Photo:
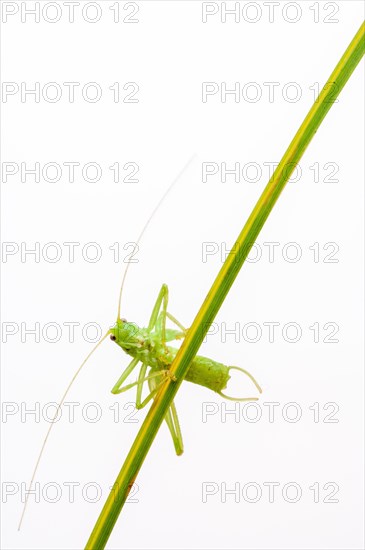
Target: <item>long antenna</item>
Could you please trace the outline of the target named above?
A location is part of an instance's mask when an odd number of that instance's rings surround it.
[[[32,489],[35,477],[45,448],[51,431],[54,425],[56,419],[68,393],[81,370],[91,356],[106,338],[110,334],[109,330],[98,342],[87,356],[75,373],[68,385],[57,407],[56,411],[45,437],[36,463],[33,472],[29,489],[26,496],[22,513],[18,527],[18,531],[20,530],[27,507],[30,493]],[[157,204],[151,214],[144,226],[136,242],[136,246],[140,243],[141,239],[152,219],[163,202],[174,186],[191,163],[196,155],[194,154],[185,165],[170,185]],[[128,263],[124,272],[119,295],[118,310],[118,320],[120,319],[121,301],[122,293],[126,277],[130,264]]]
[[[146,230],[157,211],[164,201],[167,196],[180,178],[185,171],[192,162],[196,155],[194,154],[180,171],[168,188],[163,195],[157,204],[154,208],[143,228],[135,244],[136,248],[141,240]],[[120,320],[121,303],[122,293],[130,264],[128,262],[123,274],[122,281],[120,289],[118,305],[118,312],[117,319]]]
[[[18,531],[20,530],[27,506],[29,498],[30,493],[32,489],[34,480],[37,472],[40,461],[42,456],[51,431],[54,425],[55,421],[64,402],[67,395],[75,380],[85,364],[91,356],[106,338],[110,334],[109,330],[98,342],[87,356],[75,373],[68,385],[58,405],[55,413],[51,423],[46,434],[35,466],[33,472],[31,480],[29,489],[26,495],[25,501],[21,517],[19,523],[18,527]]]

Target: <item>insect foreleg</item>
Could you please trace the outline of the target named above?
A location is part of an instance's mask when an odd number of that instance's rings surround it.
[[[136,408],[139,409],[143,408],[156,394],[166,379],[166,377],[169,377],[176,381],[176,378],[171,376],[169,370],[158,370],[160,371],[155,371],[151,374],[143,379],[142,381],[138,381],[136,384],[144,383],[143,382],[148,380],[149,387],[151,391],[149,395],[143,400],[145,401],[140,402],[141,397],[137,403],[136,401]],[[160,380],[156,384],[156,379],[160,378]]]
[[[134,358],[127,367],[113,387],[111,391],[114,395],[120,393],[120,388],[123,383],[129,375],[137,365],[140,360],[139,358]]]
[[[167,376],[169,376],[169,370],[162,370],[150,372],[150,375],[146,377],[147,364],[143,364],[140,371],[137,383],[136,409],[142,409],[151,399],[155,395]],[[142,394],[143,386],[146,381],[149,383],[151,392],[146,398],[146,399],[142,401]],[[156,378],[161,377],[161,379],[156,388],[155,382]],[[150,383],[153,383],[153,386],[151,387]],[[175,381],[176,379],[174,376],[173,378]]]
[[[120,387],[113,392],[113,393],[118,394],[125,392],[141,383],[160,376],[163,375],[169,371],[163,370],[160,371],[156,371],[144,378],[142,381],[138,380],[135,382],[125,385],[127,386]],[[136,405],[136,409],[141,408],[150,400],[151,396],[151,393],[148,397],[148,401],[146,401],[146,400],[142,402],[141,406],[137,406],[137,402]]]

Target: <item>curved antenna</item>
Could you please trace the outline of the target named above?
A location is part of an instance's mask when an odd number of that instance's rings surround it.
[[[262,390],[260,386],[253,376],[246,370],[242,368],[234,366],[230,366],[229,368],[228,366],[228,374],[230,370],[236,370],[241,372],[248,376],[256,387],[260,394],[261,392],[262,394]],[[256,401],[260,398],[256,397],[238,398],[228,396],[221,391],[217,392],[217,393],[227,400],[236,401]]]
[[[137,247],[141,240],[146,230],[154,216],[165,199],[177,182],[188,167],[196,155],[194,154],[185,165],[178,174],[163,195],[154,208],[147,221],[143,227],[141,232],[139,235],[135,245]],[[128,262],[123,275],[119,294],[118,309],[117,319],[120,320],[121,302],[122,294],[124,286],[130,263]]]
[[[78,375],[87,361],[96,350],[106,338],[110,334],[109,330],[98,342],[84,360],[73,376],[68,385],[58,405],[55,413],[52,420],[45,437],[32,474],[29,490],[26,495],[25,502],[23,508],[22,514],[20,519],[18,527],[18,531],[20,530],[27,506],[29,498],[29,495],[32,489],[34,480],[37,472],[40,461],[42,456],[51,431],[54,425],[56,419],[68,393]]]

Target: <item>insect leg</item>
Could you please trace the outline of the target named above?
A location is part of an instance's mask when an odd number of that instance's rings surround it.
[[[121,386],[126,379],[132,371],[137,365],[140,360],[139,358],[134,358],[127,367],[113,387],[111,391],[114,394],[120,393],[119,390]]]
[[[160,376],[168,372],[169,371],[163,370],[159,371],[154,372],[146,377],[142,380],[138,380],[132,383],[125,385],[127,386],[120,387],[113,392],[115,394],[119,394],[129,390],[130,389],[142,383],[143,384],[144,382],[149,380]],[[148,400],[143,401],[141,405],[140,406],[136,406],[137,409],[142,407],[151,399],[150,395],[148,396]],[[161,385],[163,380],[162,380],[159,386]]]
[[[159,382],[155,380],[162,375],[166,376],[168,371],[156,371],[151,375],[145,377],[147,366],[147,364],[143,364],[140,371],[137,383],[137,389],[136,408],[139,409],[143,408],[155,395],[160,388],[164,381],[164,376],[162,378]],[[168,410],[165,419],[172,437],[175,449],[177,455],[181,455],[183,452],[183,443],[181,431],[176,409],[174,401]],[[149,395],[141,403],[141,398],[143,383],[147,380],[151,391]]]
[[[157,330],[163,334],[163,330],[165,333],[165,342],[172,340],[176,340],[184,338],[186,335],[187,331],[179,321],[172,315],[166,311],[161,311],[155,326]],[[169,337],[166,332],[166,318],[168,318],[181,329],[181,332],[174,331],[173,337]]]
[[[163,308],[166,312],[167,308],[168,300],[168,286],[164,283],[161,288],[154,306],[150,319],[148,326],[148,330],[150,331],[155,327],[158,317],[162,302],[163,302]]]
[[[143,363],[139,373],[137,389],[136,402],[136,407],[137,409],[141,408],[142,392],[144,381],[146,375],[147,367],[148,367],[147,363]]]
[[[163,284],[160,291],[153,310],[148,327],[150,331],[154,328],[158,329],[161,333],[161,342],[166,349],[166,315],[173,319],[172,320],[176,321],[171,315],[167,313],[168,297],[168,286],[165,284]],[[182,325],[179,322],[178,326],[183,329]],[[160,315],[159,314],[162,305],[162,309]]]
[[[138,406],[136,404],[136,408],[139,409],[143,408],[156,394],[165,381],[165,379],[169,372],[168,370],[162,370],[160,371],[156,371],[151,375],[145,378],[145,380],[148,380],[148,383],[151,391],[149,395]],[[156,384],[156,377],[163,375],[161,380]]]
[[[166,343],[166,318],[168,318],[177,326],[181,329],[181,333],[175,335],[174,339],[185,337],[187,330],[171,313],[167,312],[168,300],[168,286],[165,284],[163,284],[160,291],[153,309],[147,330],[151,331],[154,327],[161,332],[161,340],[164,346]]]
[[[166,312],[166,316],[180,328],[184,336],[186,335],[187,329],[183,327],[183,325],[172,315],[168,312]]]
[[[170,407],[165,417],[165,419],[172,437],[175,449],[177,455],[181,455],[183,452],[183,443],[181,431],[176,409],[174,402],[173,402]]]
[[[143,363],[139,374],[138,381],[134,384],[137,385],[136,408],[139,409],[143,408],[153,396],[154,396],[164,380],[165,377],[168,376],[169,370],[164,370],[156,371],[152,372],[152,374],[150,370],[150,375],[146,377],[146,372],[148,365],[147,363]],[[148,381],[149,385],[152,395],[149,394],[146,399],[147,400],[142,401],[142,394],[143,386],[146,381]],[[160,383],[156,389],[156,377],[161,377]]]

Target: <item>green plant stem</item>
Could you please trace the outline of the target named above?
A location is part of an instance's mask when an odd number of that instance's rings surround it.
[[[289,178],[322,121],[364,54],[365,44],[365,23],[363,23],[340,60],[296,134],[264,190],[215,280],[192,324],[171,368],[172,372],[178,381],[168,379],[157,395],[139,431],[86,545],[86,550],[104,549],[126,499],[161,424],[186,374],[191,362],[198,351],[211,323],[212,323],[259,233]]]

